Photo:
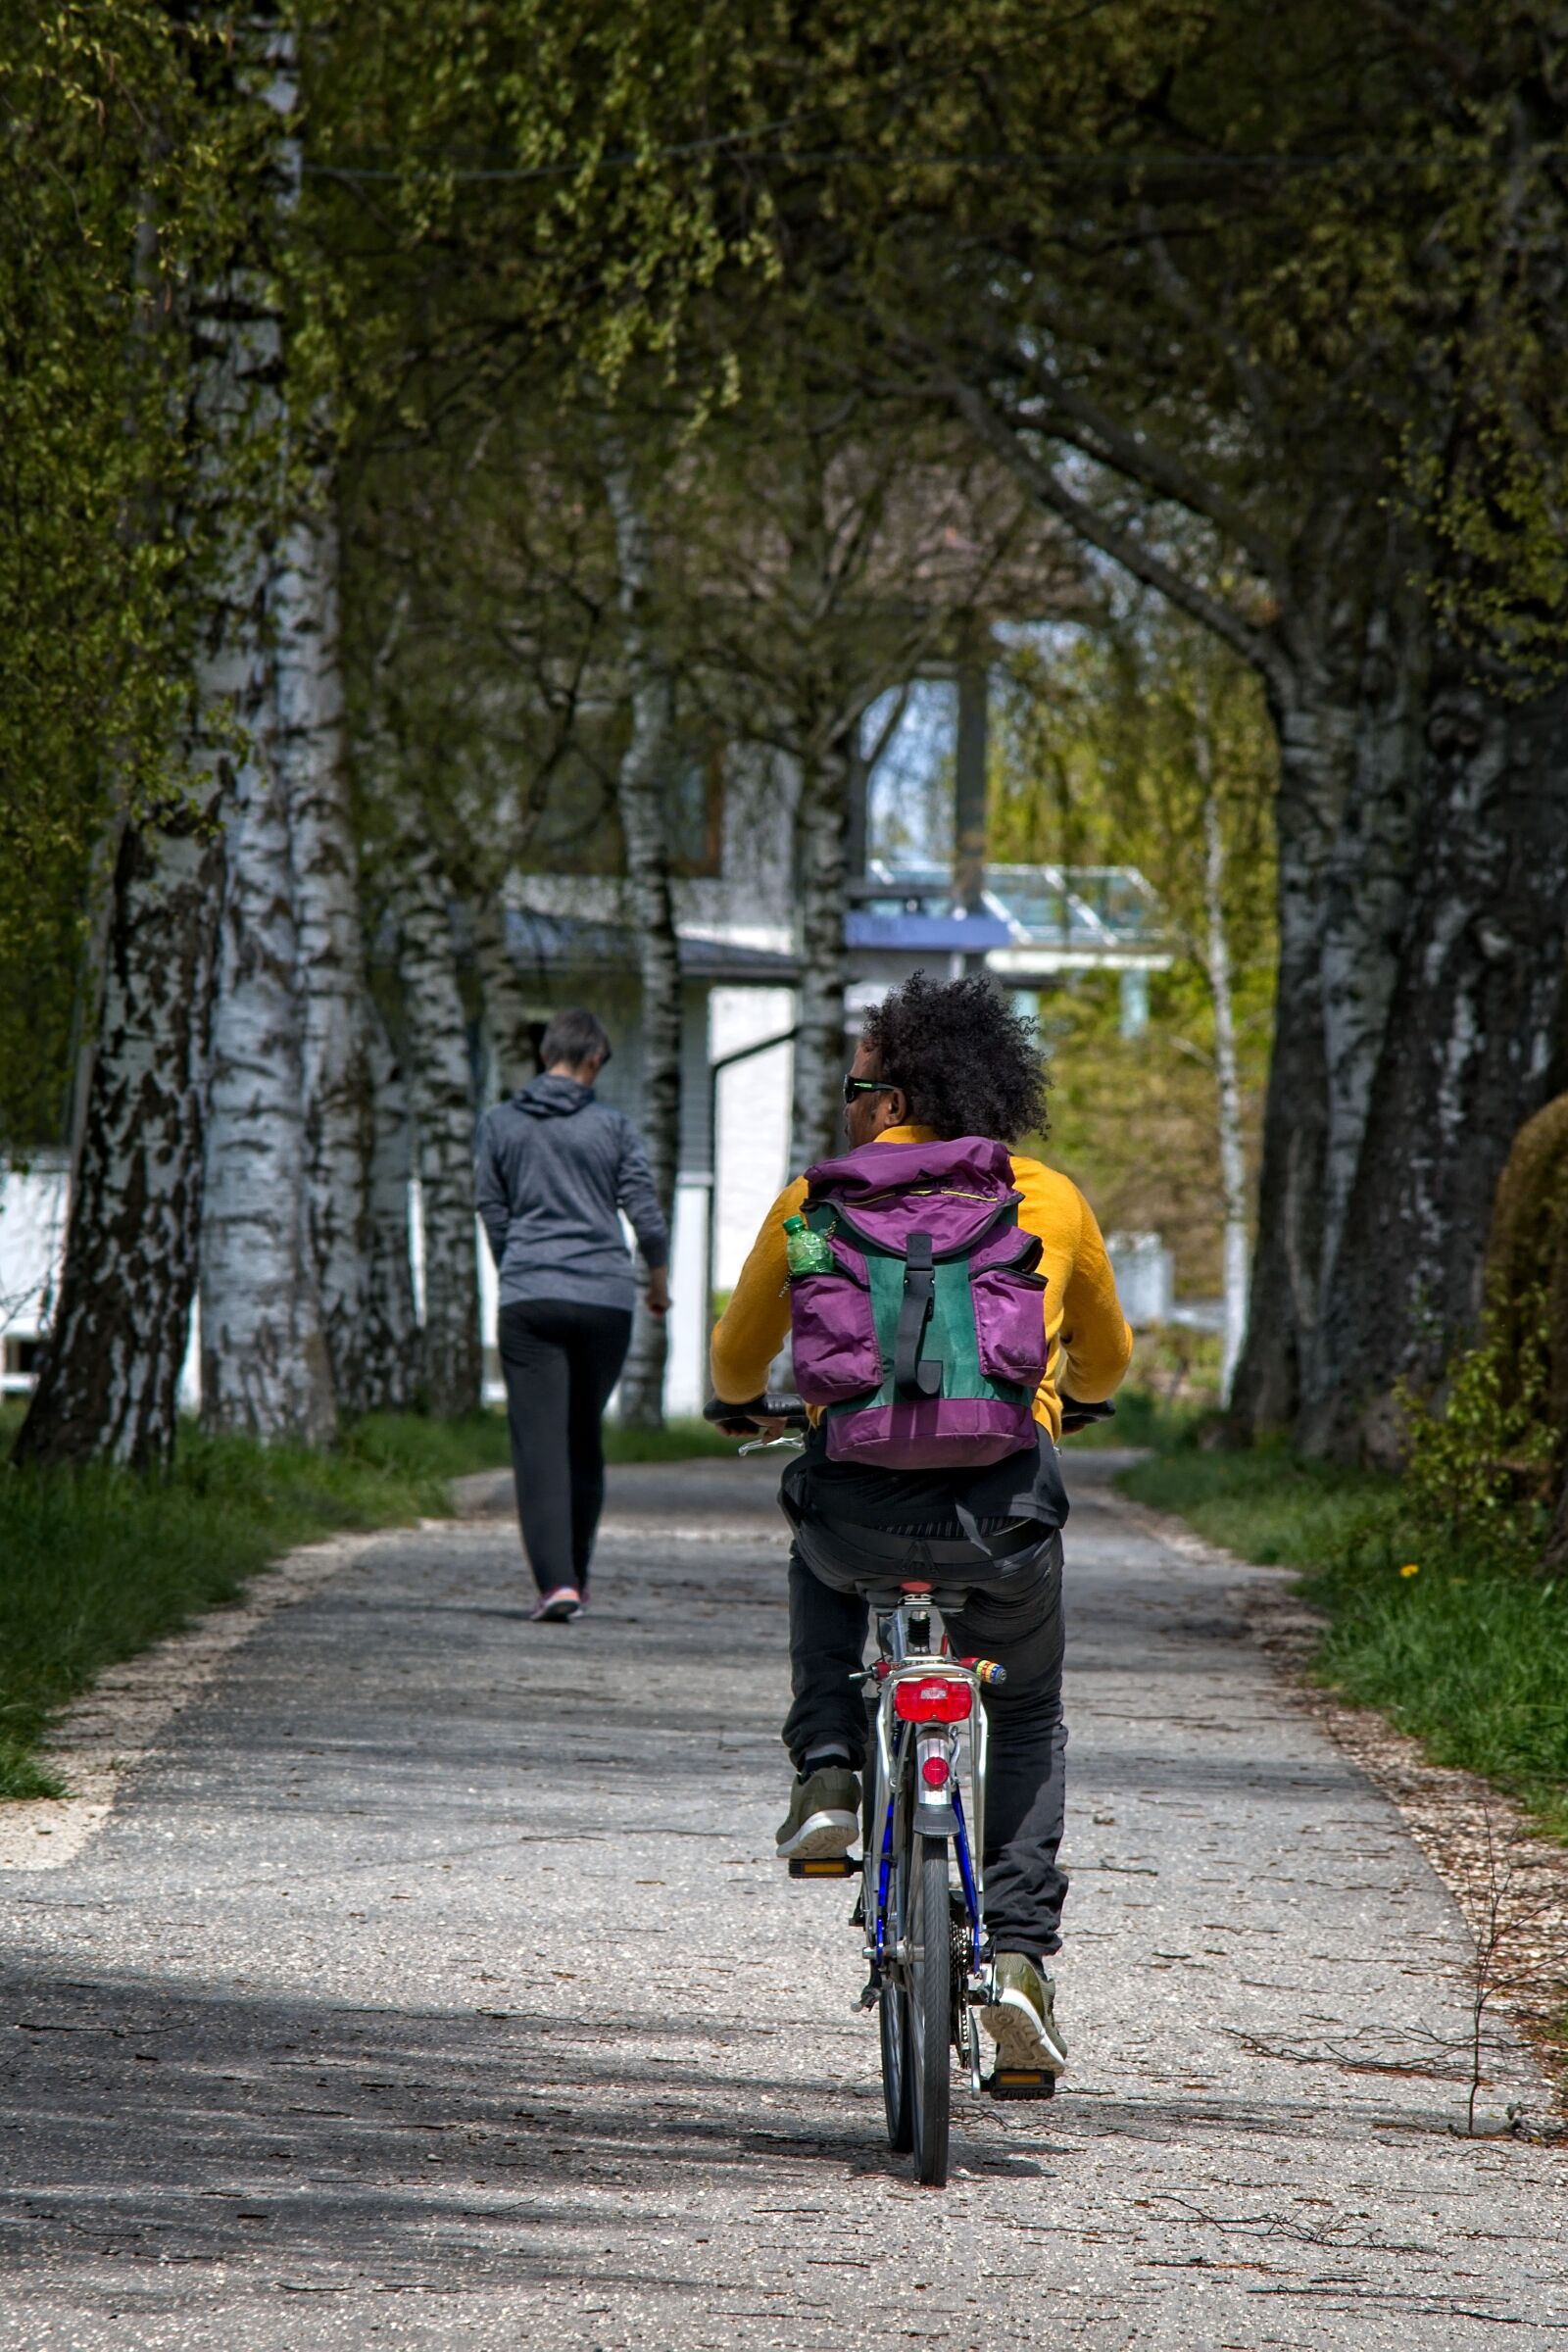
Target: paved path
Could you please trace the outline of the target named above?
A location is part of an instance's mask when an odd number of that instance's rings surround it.
[[[1463,2140],[1466,1940],[1455,1912],[1389,1808],[1273,1686],[1237,1624],[1234,1572],[1194,1563],[1133,1531],[1082,1456],[1070,1538],[1073,1891],[1061,1984],[1076,2071],[1053,2109],[956,2102],[955,2179],[946,2194],[916,2189],[883,2148],[873,2026],[850,2010],[859,1977],[843,1886],[789,1886],[769,1857],[781,1793],[782,1546],[762,1462],[624,1472],[616,1479],[596,1614],[572,1630],[526,1624],[512,1527],[499,1516],[386,1538],[259,1632],[171,1731],[101,1837],[64,1871],[10,1876],[0,2026],[0,2347],[302,2352],[318,2346],[807,2352],[864,2341],[981,2347],[1373,2348],[1568,2345],[1563,2157],[1508,2139]],[[1488,2110],[1535,2079],[1506,2052]]]

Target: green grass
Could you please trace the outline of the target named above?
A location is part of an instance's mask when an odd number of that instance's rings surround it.
[[[1300,1462],[1286,1452],[1262,1448],[1250,1453],[1181,1451],[1159,1455],[1121,1474],[1116,1484],[1135,1498],[1184,1517],[1203,1536],[1252,1560],[1300,1569],[1303,1594],[1329,1621],[1313,1668],[1314,1678],[1352,1703],[1373,1707],[1420,1741],[1434,1761],[1478,1772],[1519,1798],[1557,1837],[1568,1840],[1568,1589],[1450,1544],[1418,1526],[1398,1481]]]
[[[612,1463],[662,1462],[735,1454],[737,1443],[699,1418],[670,1420],[662,1430],[629,1429],[609,1421],[604,1429],[606,1457]]]
[[[1163,1444],[1154,1457],[1119,1475],[1116,1485],[1136,1499],[1187,1518],[1202,1536],[1261,1564],[1314,1570],[1343,1557],[1360,1557],[1381,1541],[1396,1542],[1400,1494],[1396,1481],[1298,1461],[1283,1448],[1261,1446],[1248,1451],[1199,1450],[1183,1431],[1177,1445]]]
[[[486,1409],[458,1419],[435,1420],[412,1413],[372,1415],[353,1426],[338,1450],[351,1458],[386,1475],[420,1480],[446,1480],[486,1469],[511,1467],[506,1418],[502,1412]]]
[[[1108,1448],[1149,1447],[1174,1451],[1194,1443],[1207,1408],[1189,1402],[1171,1403],[1149,1389],[1130,1387],[1118,1391],[1114,1398],[1115,1414],[1109,1421],[1092,1423],[1084,1430],[1072,1433],[1065,1442],[1072,1447]]]
[[[58,1793],[58,1783],[37,1759],[37,1744],[48,1719],[107,1666],[138,1651],[205,1609],[237,1598],[246,1579],[293,1545],[335,1531],[404,1523],[450,1510],[450,1478],[508,1458],[502,1417],[486,1413],[461,1423],[437,1423],[411,1416],[377,1416],[358,1424],[331,1453],[276,1448],[181,1430],[174,1472],[165,1481],[145,1481],[111,1469],[45,1473],[0,1470],[0,1798]],[[11,1408],[0,1422],[0,1446],[8,1441],[19,1415]]]

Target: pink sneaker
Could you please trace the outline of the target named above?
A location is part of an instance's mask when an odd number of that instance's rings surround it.
[[[530,1612],[531,1621],[559,1622],[572,1620],[582,1614],[584,1605],[580,1592],[574,1587],[561,1587],[542,1596]]]

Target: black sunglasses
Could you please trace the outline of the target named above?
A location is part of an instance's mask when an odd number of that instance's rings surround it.
[[[876,1091],[896,1091],[894,1082],[868,1080],[845,1074],[843,1100],[846,1108],[853,1106],[857,1095]]]

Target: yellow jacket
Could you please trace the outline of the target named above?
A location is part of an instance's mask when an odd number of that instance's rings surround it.
[[[1047,1371],[1034,1399],[1034,1417],[1059,1438],[1062,1391],[1086,1403],[1111,1396],[1126,1372],[1133,1346],[1098,1223],[1085,1198],[1068,1178],[1033,1159],[1013,1155],[1012,1182],[1021,1195],[1018,1224],[1043,1243],[1038,1271],[1047,1279],[1044,1306],[1048,1348]],[[802,1208],[808,1193],[804,1176],[787,1185],[764,1220],[710,1345],[714,1392],[726,1402],[744,1402],[763,1392],[769,1365],[788,1333],[790,1322],[784,1219]],[[906,1125],[888,1129],[876,1141],[892,1145],[938,1140],[929,1127]]]

